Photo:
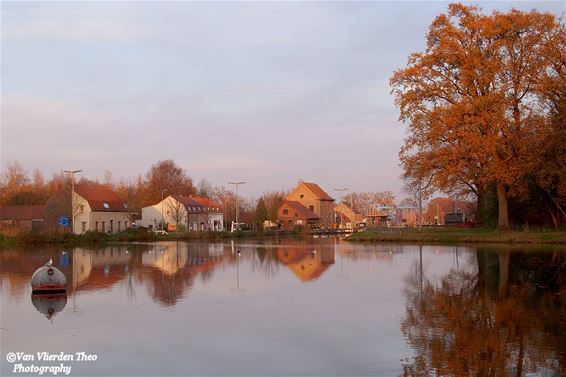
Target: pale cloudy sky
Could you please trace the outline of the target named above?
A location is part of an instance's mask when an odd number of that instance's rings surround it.
[[[398,121],[388,82],[393,70],[404,66],[410,52],[423,50],[426,30],[436,15],[446,10],[448,2],[100,2],[1,2],[1,166],[18,159],[29,172],[38,167],[47,175],[65,169],[83,168],[85,177],[100,179],[107,168],[115,178],[136,176],[161,159],[174,159],[196,181],[205,178],[216,186],[235,179],[249,182],[240,188],[244,196],[256,196],[266,190],[291,188],[299,178],[317,182],[335,197],[334,187],[344,186],[356,191],[392,190],[398,197],[403,196],[397,156],[406,130]],[[560,15],[564,13],[563,1],[549,2],[479,2],[486,11],[511,8],[544,10]]]

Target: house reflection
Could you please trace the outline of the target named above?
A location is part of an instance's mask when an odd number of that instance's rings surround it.
[[[306,282],[318,279],[335,261],[334,251],[330,246],[318,245],[316,248],[311,245],[299,245],[297,246],[282,246],[277,249],[276,255],[279,261],[293,272],[302,282]]]
[[[128,265],[132,262],[132,257],[125,246],[114,246],[101,249],[89,250],[82,248],[76,248],[72,253],[72,271],[71,286],[71,291],[94,290],[109,288],[125,278],[129,270]]]

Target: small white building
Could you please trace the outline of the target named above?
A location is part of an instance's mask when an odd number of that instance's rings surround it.
[[[127,229],[131,226],[130,215],[126,202],[122,200],[118,194],[108,187],[99,185],[76,185],[73,193],[71,206],[74,214],[74,221],[72,224],[72,229],[75,234],[81,234],[90,231],[100,232],[112,234],[120,232]]]
[[[208,199],[200,198],[195,198],[187,196],[173,195],[154,205],[142,208],[142,219],[136,222],[141,226],[151,229],[160,229],[163,220],[163,227],[166,224],[175,224],[177,228],[183,227],[187,230],[194,231],[220,231],[224,229],[224,223],[223,214],[218,206]]]

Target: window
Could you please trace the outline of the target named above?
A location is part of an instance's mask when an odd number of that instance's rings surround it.
[[[98,231],[99,229],[99,223],[97,220],[95,223],[95,231]]]
[[[102,222],[102,232],[105,232],[105,223],[107,222],[103,221]]]
[[[128,228],[128,221],[124,221],[124,227],[127,228]]]
[[[288,209],[283,209],[283,215],[288,215]]]
[[[293,225],[293,220],[288,220],[288,224],[289,226]]]
[[[294,215],[296,217],[298,217],[298,213],[296,211]]]
[[[117,231],[120,232],[121,230],[121,221],[118,221],[117,224]]]
[[[304,199],[304,194],[300,194],[300,199]]]
[[[103,206],[105,209],[109,209],[110,208],[108,203],[104,202],[103,205]]]
[[[110,220],[109,229],[110,233],[113,233],[113,221],[115,220]]]
[[[314,212],[314,206],[313,205],[309,205],[309,210],[312,212]]]
[[[125,203],[123,204],[124,208],[126,208],[127,210],[128,206],[127,203]]]
[[[84,210],[84,205],[80,205],[80,211],[83,212]]]
[[[167,215],[171,215],[171,211],[169,209],[167,212]]]
[[[87,225],[86,221],[82,221],[81,226],[81,231],[82,233],[86,232],[86,223]]]

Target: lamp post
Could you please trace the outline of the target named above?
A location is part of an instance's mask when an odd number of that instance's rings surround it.
[[[248,182],[243,181],[240,181],[236,182],[229,182],[229,184],[237,186],[236,187],[236,225],[238,228],[239,231],[239,212],[238,193],[238,189],[239,185],[247,183]]]
[[[339,192],[340,194],[340,200],[342,203],[343,199],[343,192],[349,190],[349,188],[335,188],[334,190]],[[340,226],[343,226],[343,211],[340,211]]]
[[[162,189],[161,192],[162,199],[161,204],[162,204],[161,209],[162,220],[161,224],[162,232],[164,229],[164,214],[163,210],[164,200],[164,192],[168,191],[166,190],[168,189]]]
[[[83,171],[79,169],[80,170],[64,170],[64,173],[70,174],[71,178],[72,187],[71,196],[71,204],[72,220],[71,218],[72,233],[75,233],[75,229],[74,227],[75,223],[74,216],[75,218],[74,198],[74,173],[78,173]]]

